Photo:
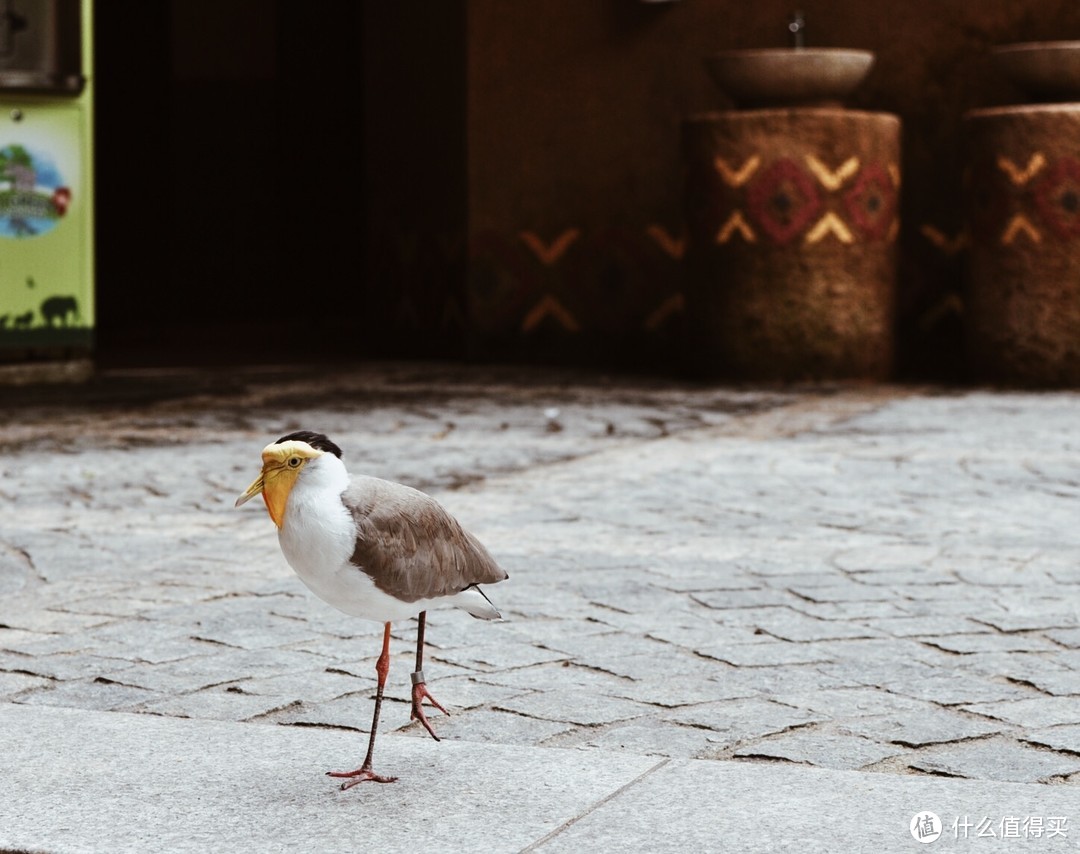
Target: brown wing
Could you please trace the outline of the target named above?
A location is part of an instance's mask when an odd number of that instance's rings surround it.
[[[473,584],[498,582],[507,577],[481,543],[469,533],[433,498],[409,487],[371,477],[354,477],[342,497],[357,526],[357,539],[351,562],[368,575],[380,590],[406,602],[454,594]]]

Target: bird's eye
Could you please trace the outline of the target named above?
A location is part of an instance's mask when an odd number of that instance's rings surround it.
[[[295,469],[300,466],[302,460],[298,457],[291,457],[288,461],[288,466]]]

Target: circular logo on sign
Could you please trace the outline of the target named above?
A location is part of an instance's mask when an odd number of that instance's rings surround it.
[[[46,154],[12,143],[0,149],[0,237],[15,238],[30,238],[44,234],[54,229],[71,205],[71,190],[67,187],[53,161]]]

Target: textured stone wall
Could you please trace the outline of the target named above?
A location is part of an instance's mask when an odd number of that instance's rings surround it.
[[[895,244],[899,229],[897,197],[901,181],[899,166],[899,120],[888,114],[828,108],[712,112],[691,117],[684,123],[683,146],[686,169],[685,343],[681,349],[687,371],[745,379],[882,379],[889,376],[893,357],[893,314],[896,273]]]
[[[965,329],[970,363],[980,378],[1013,384],[1047,386],[1080,384],[1080,135],[1080,105],[1053,104],[977,110],[968,115],[969,171],[968,215],[970,242],[965,297]]]

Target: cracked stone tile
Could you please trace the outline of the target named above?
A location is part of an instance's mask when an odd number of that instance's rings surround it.
[[[1055,645],[1037,636],[1030,635],[986,633],[985,634],[953,635],[946,637],[922,636],[919,641],[943,650],[960,654],[968,654],[980,652],[1040,652],[1056,650]]]
[[[612,591],[595,584],[581,593],[591,605],[625,614],[653,614],[658,609],[674,612],[687,609],[683,594],[668,591],[654,584],[640,585],[632,591],[621,585]]]
[[[888,602],[898,598],[895,591],[887,587],[850,582],[843,584],[808,586],[789,586],[789,590],[800,599],[817,604],[837,604],[855,602]]]
[[[629,751],[637,754],[693,758],[709,750],[717,747],[715,734],[707,730],[664,722],[617,724],[590,738],[585,744],[590,747]]]
[[[747,698],[754,695],[747,687],[728,684],[723,680],[686,675],[677,675],[671,677],[625,683],[621,682],[606,689],[606,693],[650,705],[672,708],[728,699]]]
[[[247,594],[235,594],[205,601],[178,604],[158,609],[153,615],[155,620],[189,626],[214,625],[232,620],[239,621],[250,621],[278,607],[285,607],[284,603],[290,601],[291,597],[282,595],[274,596],[258,596]]]
[[[867,621],[869,625],[895,637],[912,637],[923,636],[944,637],[959,635],[988,633],[987,627],[968,618],[951,615],[929,615],[925,616],[911,616],[876,618]]]
[[[1027,728],[1043,728],[1058,725],[1075,723],[1078,717],[1077,710],[1078,700],[1074,697],[1032,697],[1025,699],[997,702],[974,703],[963,706],[965,710]]]
[[[588,665],[591,659],[603,659],[616,656],[648,655],[669,657],[670,651],[663,643],[648,638],[629,636],[621,632],[608,632],[583,636],[570,636],[544,641],[543,647],[552,651],[570,655],[574,661]]]
[[[822,670],[832,665],[810,665],[806,666],[762,668],[731,669],[716,678],[732,690],[747,689],[755,696],[767,696],[783,702],[782,696],[786,694],[800,695],[823,690],[844,688],[861,687],[861,683],[853,679],[839,678]]]
[[[803,601],[792,605],[792,609],[807,616],[825,620],[860,620],[871,621],[880,619],[897,618],[908,616],[907,612],[897,602],[879,601],[867,601],[836,603],[818,603]]]
[[[263,613],[274,616],[292,620],[307,625],[320,634],[331,635],[339,639],[357,639],[369,637],[381,640],[382,624],[362,619],[340,612],[305,591],[303,595],[274,597],[264,608]],[[395,631],[399,630],[403,624],[395,624]]]
[[[193,640],[183,628],[170,623],[162,623],[145,619],[132,619],[89,630],[87,634],[91,646],[97,649],[103,648],[116,649],[118,656],[135,662],[164,663],[207,653],[207,644]]]
[[[1080,627],[1069,629],[1058,629],[1044,632],[1045,636],[1057,643],[1072,649],[1080,649]]]
[[[822,641],[814,644],[839,662],[849,661],[869,666],[877,665],[879,671],[883,665],[902,674],[909,669],[942,668],[952,669],[956,664],[956,657],[952,654],[924,645],[916,639],[881,636],[874,638],[859,638]]]
[[[878,686],[900,694],[948,706],[1005,700],[1014,700],[1026,697],[1030,694],[1018,686],[992,681],[988,679],[958,678],[956,673],[927,667],[920,670],[907,670],[895,675],[878,670],[877,674],[864,679],[865,684]]]
[[[23,645],[28,643],[45,641],[58,635],[32,631],[21,629],[13,629],[0,627],[0,650],[5,650],[12,651],[12,646],[16,644]]]
[[[546,650],[534,645],[525,643],[476,646],[449,650],[433,650],[428,653],[433,659],[478,671],[490,671],[531,666],[542,663],[571,660],[572,656],[564,653]]]
[[[739,749],[733,755],[737,758],[754,758],[758,757],[777,758],[837,770],[855,770],[905,752],[902,748],[884,744],[858,736],[827,732],[808,728],[770,737]]]
[[[970,593],[970,585],[955,583],[950,585],[945,584],[923,585],[898,585],[894,588],[896,600],[906,602],[916,602],[923,600],[936,602],[947,601],[960,601]]]
[[[962,659],[966,670],[975,674],[1006,677],[1016,682],[1037,684],[1041,682],[1054,683],[1062,679],[1070,679],[1072,674],[1066,662],[1064,650],[1049,654],[1035,653],[1010,653],[1000,652],[971,654]]]
[[[63,612],[103,617],[127,618],[142,616],[154,611],[162,605],[155,600],[110,596],[100,596],[65,602],[62,607]]]
[[[309,702],[323,702],[354,693],[372,691],[375,687],[376,681],[374,677],[366,678],[343,673],[324,670],[287,673],[263,678],[243,680],[233,683],[232,687],[248,694],[288,697]]]
[[[744,548],[730,544],[726,546],[718,546],[717,550],[724,548],[730,552],[730,557],[711,560],[696,556],[673,560],[669,555],[646,568],[649,572],[675,580],[710,579],[714,582],[733,585],[731,589],[736,589],[753,569],[757,558],[747,556]]]
[[[131,666],[130,662],[114,658],[109,658],[88,654],[72,653],[38,656],[31,656],[0,652],[0,671],[8,671],[23,672],[56,680],[65,681],[70,679],[107,677],[111,674],[122,672]]]
[[[798,598],[785,591],[771,588],[749,588],[736,590],[714,590],[690,593],[690,599],[711,609],[724,611],[732,609],[754,608],[766,606],[782,606],[796,603]]]
[[[1046,751],[999,739],[989,739],[975,742],[947,745],[922,751],[908,761],[909,767],[924,771],[973,779],[1025,783],[1037,782],[1080,772],[1080,756]]]
[[[828,688],[811,692],[777,694],[776,699],[789,705],[808,709],[834,720],[840,720],[890,714],[897,715],[901,713],[916,715],[935,709],[933,705],[877,688],[863,687],[847,687],[843,688]]]
[[[587,625],[584,632],[575,632],[574,628],[581,625],[579,621],[561,620],[540,620],[523,623],[511,621],[478,621],[461,612],[436,612],[428,613],[425,641],[429,648],[443,650],[466,648],[478,645],[489,646],[500,644],[541,643],[540,635],[559,637],[593,633]],[[393,638],[415,644],[417,625],[415,619],[393,624]],[[596,633],[610,630],[602,626],[595,626]]]
[[[627,679],[638,681],[648,681],[686,675],[709,677],[726,669],[719,663],[689,656],[679,656],[670,654],[667,650],[661,649],[661,654],[642,654],[595,656],[586,661],[576,663]]]
[[[670,722],[705,728],[719,734],[718,743],[727,747],[808,724],[823,722],[825,718],[807,710],[796,708],[766,699],[750,698],[732,700],[689,707],[664,714],[663,718]]]
[[[556,639],[560,640],[573,636],[582,637],[600,635],[612,631],[609,625],[591,621],[561,620],[539,620],[521,625],[509,624],[517,641],[528,641],[549,648]],[[474,631],[470,631],[471,643],[475,643],[476,639]]]
[[[148,690],[90,679],[80,679],[53,684],[47,687],[19,696],[18,702],[33,705],[55,706],[103,711],[121,711],[130,710],[146,703],[155,701],[161,698],[160,694]]]
[[[221,651],[159,664],[137,664],[101,674],[112,681],[165,693],[186,693],[239,681],[243,679],[266,677],[290,672],[324,669],[327,660],[306,653],[278,650],[237,650],[221,647]]]
[[[1080,619],[1075,612],[1057,612],[1037,611],[1029,613],[1002,613],[996,614],[981,610],[978,614],[973,615],[974,619],[992,626],[1003,632],[1015,632],[1052,629],[1066,629],[1076,627]]]
[[[456,715],[451,708],[452,716],[446,717],[437,712],[429,717],[440,738],[479,742],[495,741],[500,744],[537,745],[548,739],[573,731],[574,725],[559,721],[553,721],[506,712],[481,709],[473,709]],[[426,739],[431,737],[418,722],[398,728],[398,732]]]
[[[722,643],[738,643],[771,642],[771,638],[762,634],[755,634],[753,627],[730,627],[710,622],[696,625],[678,625],[657,627],[648,632],[647,637],[675,646],[692,650],[698,646]]]
[[[374,688],[369,694],[355,694],[324,702],[314,703],[304,701],[299,705],[291,705],[265,714],[259,718],[259,722],[293,725],[325,726],[369,732],[373,712]],[[383,705],[380,720],[380,730],[384,727],[388,730],[405,726],[409,721],[410,707],[403,703],[392,701]],[[358,751],[362,748],[359,742]]]
[[[548,720],[561,721],[584,726],[592,726],[611,723],[643,716],[653,711],[645,705],[617,697],[608,696],[588,689],[556,687],[541,693],[528,694],[496,704],[496,709]]]
[[[958,579],[965,583],[982,588],[995,587],[1020,587],[1031,584],[1034,580],[1046,581],[1048,576],[1032,570],[1028,565],[1000,566],[988,561],[980,565],[957,568],[955,572]]]
[[[918,570],[933,562],[939,553],[938,547],[902,544],[880,544],[872,547],[858,547],[844,550],[834,557],[835,564],[842,569],[853,572],[910,569]]]
[[[951,571],[920,567],[912,567],[905,569],[875,569],[852,572],[850,576],[861,584],[872,585],[900,586],[923,585],[955,585],[956,577]]]
[[[700,655],[739,667],[764,667],[816,663],[829,663],[835,658],[817,645],[773,641],[753,644],[718,644],[696,647],[695,651]]]
[[[142,710],[149,713],[175,717],[237,721],[243,721],[288,708],[299,701],[287,696],[269,696],[239,693],[220,688],[210,688],[196,692],[174,696],[143,704]]]
[[[633,683],[629,680],[604,671],[565,662],[557,662],[506,671],[497,671],[473,674],[471,678],[484,683],[528,690],[547,690],[558,686],[594,689],[601,693],[617,695],[622,686]]]
[[[917,747],[965,740],[1002,732],[1006,727],[999,722],[978,719],[954,711],[941,709],[930,709],[915,712],[894,713],[843,721],[843,727],[846,731],[881,742]]]
[[[118,642],[99,639],[82,632],[74,632],[66,634],[48,634],[32,633],[33,637],[22,640],[7,639],[3,644],[3,648],[16,653],[31,656],[48,656],[66,653],[79,653],[92,652],[104,657],[117,658],[125,658],[126,647]]]
[[[312,626],[297,621],[274,617],[263,612],[255,613],[248,612],[227,617],[217,617],[199,620],[190,630],[191,638],[246,650],[273,648],[312,641],[320,635]]]
[[[841,621],[823,620],[792,612],[788,614],[776,614],[760,617],[754,622],[757,627],[780,639],[793,642],[821,641],[851,638],[867,638],[880,637],[882,633],[875,629],[849,624]]]
[[[644,638],[657,627],[659,620],[656,612],[626,614],[605,609],[600,610],[586,618],[591,622],[601,625],[606,626],[608,631],[616,630],[639,637]],[[699,614],[692,610],[669,612],[664,617],[674,622],[688,622],[699,618]],[[691,602],[687,599],[687,607],[697,609],[701,607]],[[710,611],[705,613],[713,614],[717,612]],[[739,612],[724,612],[729,614]]]
[[[64,633],[104,625],[112,621],[112,617],[100,615],[75,613],[45,609],[21,609],[8,606],[0,609],[0,625],[10,628],[46,633]]]
[[[1026,732],[1021,738],[1022,741],[1045,746],[1057,750],[1080,755],[1080,723],[1074,723]]]
[[[124,588],[123,592],[127,597],[138,600],[155,602],[158,609],[167,606],[194,605],[213,600],[225,598],[235,592],[229,588],[195,583],[196,579],[191,576],[190,572],[179,572],[175,578],[171,573],[165,572],[158,581],[149,581]]]
[[[657,585],[670,592],[683,593],[748,590],[762,587],[762,579],[747,573],[722,573],[718,572],[681,575],[670,577],[665,577],[657,581]]]
[[[764,573],[762,577],[768,587],[789,589],[793,587],[834,587],[844,581],[845,576],[831,568],[825,567],[813,572],[792,572],[790,566],[786,572],[774,574]]]
[[[1063,567],[1055,567],[1047,569],[1046,572],[1049,578],[1056,583],[1064,585],[1076,585],[1078,581],[1076,573],[1076,563],[1071,564]]]
[[[0,672],[0,699],[10,701],[23,692],[28,690],[41,688],[52,683],[47,679],[22,673]]]

